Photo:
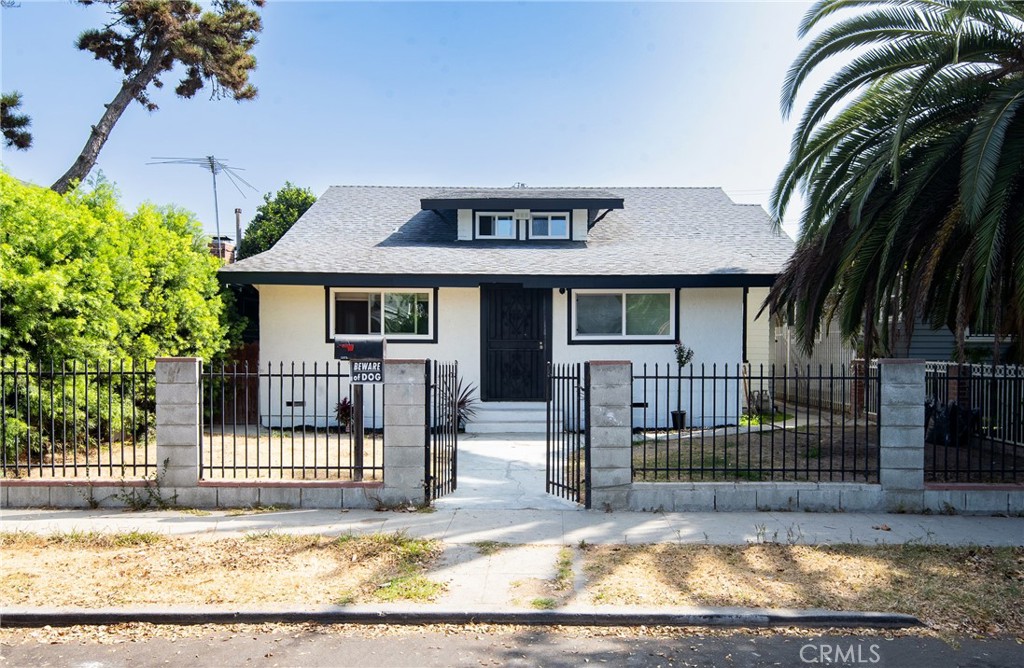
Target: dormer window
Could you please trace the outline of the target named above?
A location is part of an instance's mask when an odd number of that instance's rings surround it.
[[[475,217],[475,238],[480,239],[518,239],[549,240],[570,239],[571,214],[567,212],[543,212],[533,213],[525,210],[510,212],[476,212]]]
[[[569,239],[569,212],[563,212],[561,213],[535,213],[531,215],[529,230],[529,235],[531,239]]]
[[[506,213],[476,213],[476,237],[482,239],[516,239],[516,223],[512,212]]]
[[[456,240],[461,241],[486,240],[569,240],[582,243],[587,241],[590,228],[611,211],[625,208],[623,198],[613,193],[587,188],[509,188],[475,189],[461,188],[436,193],[420,200],[421,210],[436,212],[455,212],[457,225]],[[438,215],[439,220],[445,220],[444,216]]]

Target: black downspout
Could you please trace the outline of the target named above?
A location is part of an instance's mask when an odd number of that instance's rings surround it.
[[[748,364],[747,351],[748,325],[748,299],[749,287],[744,287],[743,290],[742,315],[742,361]]]

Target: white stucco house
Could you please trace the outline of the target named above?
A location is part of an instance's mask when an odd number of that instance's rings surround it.
[[[260,361],[330,361],[335,335],[381,334],[387,338],[387,357],[457,360],[461,376],[478,387],[483,407],[543,401],[546,363],[631,359],[635,365],[674,363],[674,343],[681,341],[695,350],[695,364],[768,363],[770,340],[768,317],[754,318],[770,286],[794,248],[788,236],[775,232],[761,206],[736,204],[719,188],[457,188],[340,186],[329,188],[271,250],[222,268],[223,282],[255,285],[260,295]]]

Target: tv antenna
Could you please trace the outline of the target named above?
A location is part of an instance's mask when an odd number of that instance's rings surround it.
[[[223,172],[241,195],[245,198],[244,193],[239,185],[239,182],[255,192],[259,191],[237,173],[245,169],[228,166],[226,159],[218,159],[214,155],[197,158],[157,157],[150,158],[159,162],[151,162],[146,164],[153,165],[180,164],[198,166],[211,172],[212,177],[215,212],[216,235],[218,243],[220,243],[219,209],[217,189],[217,174]]]

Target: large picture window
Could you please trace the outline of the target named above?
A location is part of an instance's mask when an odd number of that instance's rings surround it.
[[[573,319],[573,339],[582,341],[593,339],[616,339],[674,340],[674,320],[673,294],[670,290],[657,291],[578,291],[573,293],[572,313]]]
[[[433,291],[372,290],[368,291],[348,290],[334,290],[333,295],[333,335],[382,335],[396,338],[427,339],[433,337]]]

